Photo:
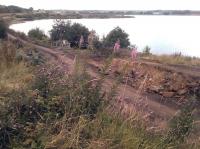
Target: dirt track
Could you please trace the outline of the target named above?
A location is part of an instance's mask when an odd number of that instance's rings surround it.
[[[176,72],[182,74],[182,75],[186,75],[196,78],[198,78],[199,80],[200,76],[200,67],[194,66],[177,65],[169,65],[163,64],[152,62],[143,61],[142,63],[153,66],[158,67],[162,69],[163,69]]]
[[[119,84],[118,89],[118,94],[119,98],[113,105],[114,108],[118,108],[120,110],[125,114],[138,113],[143,117],[141,119],[147,120],[145,121],[150,122],[152,127],[157,127],[157,129],[161,129],[166,126],[166,124],[178,110],[178,109],[165,105],[154,99],[157,98],[161,98],[158,96],[151,96],[148,94],[142,94],[130,86],[129,86],[125,84]],[[67,55],[62,52],[63,51],[48,48],[37,45],[20,39],[20,41],[26,44],[33,46],[43,53],[47,54],[49,59],[51,60],[52,59],[58,61],[63,65],[65,65],[69,70],[73,70],[74,63],[74,59],[73,55]],[[162,64],[159,64],[144,62],[148,65],[153,65],[157,67],[160,67],[164,69],[169,69],[172,71],[174,71],[195,77],[200,78],[200,71],[195,71],[199,69],[197,69],[191,70],[193,69],[184,69],[180,67],[174,66],[164,66],[164,68]],[[100,78],[99,72],[95,69],[92,67],[99,67],[97,63],[93,61],[91,61],[87,68],[87,72],[88,72],[90,76],[97,79]],[[107,91],[111,89],[115,80],[111,78],[107,77],[106,76],[104,83],[104,90]],[[17,39],[15,37],[9,34],[9,38],[13,39]]]

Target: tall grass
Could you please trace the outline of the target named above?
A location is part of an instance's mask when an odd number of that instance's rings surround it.
[[[12,65],[12,63],[13,63],[15,59],[16,51],[14,47],[10,42],[4,41],[0,41],[0,58],[1,64],[0,62],[0,67]]]
[[[32,79],[32,75],[30,72],[28,67],[22,62],[17,62],[16,59],[16,50],[12,43],[8,42],[4,41],[6,42],[2,42],[0,48],[0,86],[0,92],[6,92],[10,90],[17,89],[18,89],[26,84]]]

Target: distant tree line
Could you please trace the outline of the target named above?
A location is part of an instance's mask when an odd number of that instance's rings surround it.
[[[17,18],[21,18],[28,21],[31,20],[41,19],[45,19],[50,17],[49,13],[24,13],[22,14],[16,14],[15,17]]]
[[[23,8],[16,6],[12,6],[14,5],[8,6],[0,5],[0,13],[17,13],[32,12],[33,10],[33,8],[31,7],[28,9]]]

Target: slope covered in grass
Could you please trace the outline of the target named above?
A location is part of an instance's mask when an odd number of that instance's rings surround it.
[[[145,125],[141,122],[139,117],[124,118],[119,112],[111,112],[112,106],[109,101],[113,101],[117,98],[112,90],[105,93],[102,89],[103,79],[97,80],[93,80],[86,72],[84,68],[79,64],[74,65],[74,72],[70,74],[59,63],[41,64],[36,66],[29,62],[31,59],[27,60],[17,61],[15,52],[8,52],[11,48],[3,49],[7,54],[3,53],[1,61],[0,85],[0,149],[12,148],[17,149],[79,149],[83,148],[92,149],[122,149],[147,148],[151,149],[174,148],[198,148],[196,144],[191,145],[186,139],[189,134],[190,127],[184,127],[192,122],[189,118],[188,123],[183,123],[184,117],[182,120],[178,117],[169,133],[165,134],[159,134],[147,131]],[[190,116],[187,111],[185,115]]]

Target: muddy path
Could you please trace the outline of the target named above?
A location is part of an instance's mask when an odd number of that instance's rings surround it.
[[[117,94],[118,99],[114,102],[113,102],[111,106],[115,109],[117,109],[121,111],[124,115],[129,115],[137,113],[141,118],[141,120],[143,120],[152,127],[154,128],[154,127],[158,130],[166,127],[168,121],[177,113],[178,109],[175,107],[159,102],[162,98],[153,94],[142,93],[130,86],[126,83],[119,83],[117,89]],[[53,49],[48,48],[31,43],[21,39],[19,40],[24,43],[34,47],[39,51],[47,55],[47,59],[48,58],[50,62],[51,60],[59,62],[63,67],[63,69],[68,68],[68,70],[72,71],[74,67],[76,55],[68,53],[68,54],[63,52],[59,50]],[[87,69],[88,74],[94,79],[100,79],[101,77],[98,70],[102,64],[103,63],[97,63],[99,62],[92,60],[90,60],[86,62],[88,62]],[[104,91],[109,91],[113,86],[116,80],[114,78],[107,76],[104,80],[103,87]],[[9,38],[13,39],[17,39],[15,37],[10,34],[9,33]],[[183,72],[181,71],[181,73],[185,73]]]

